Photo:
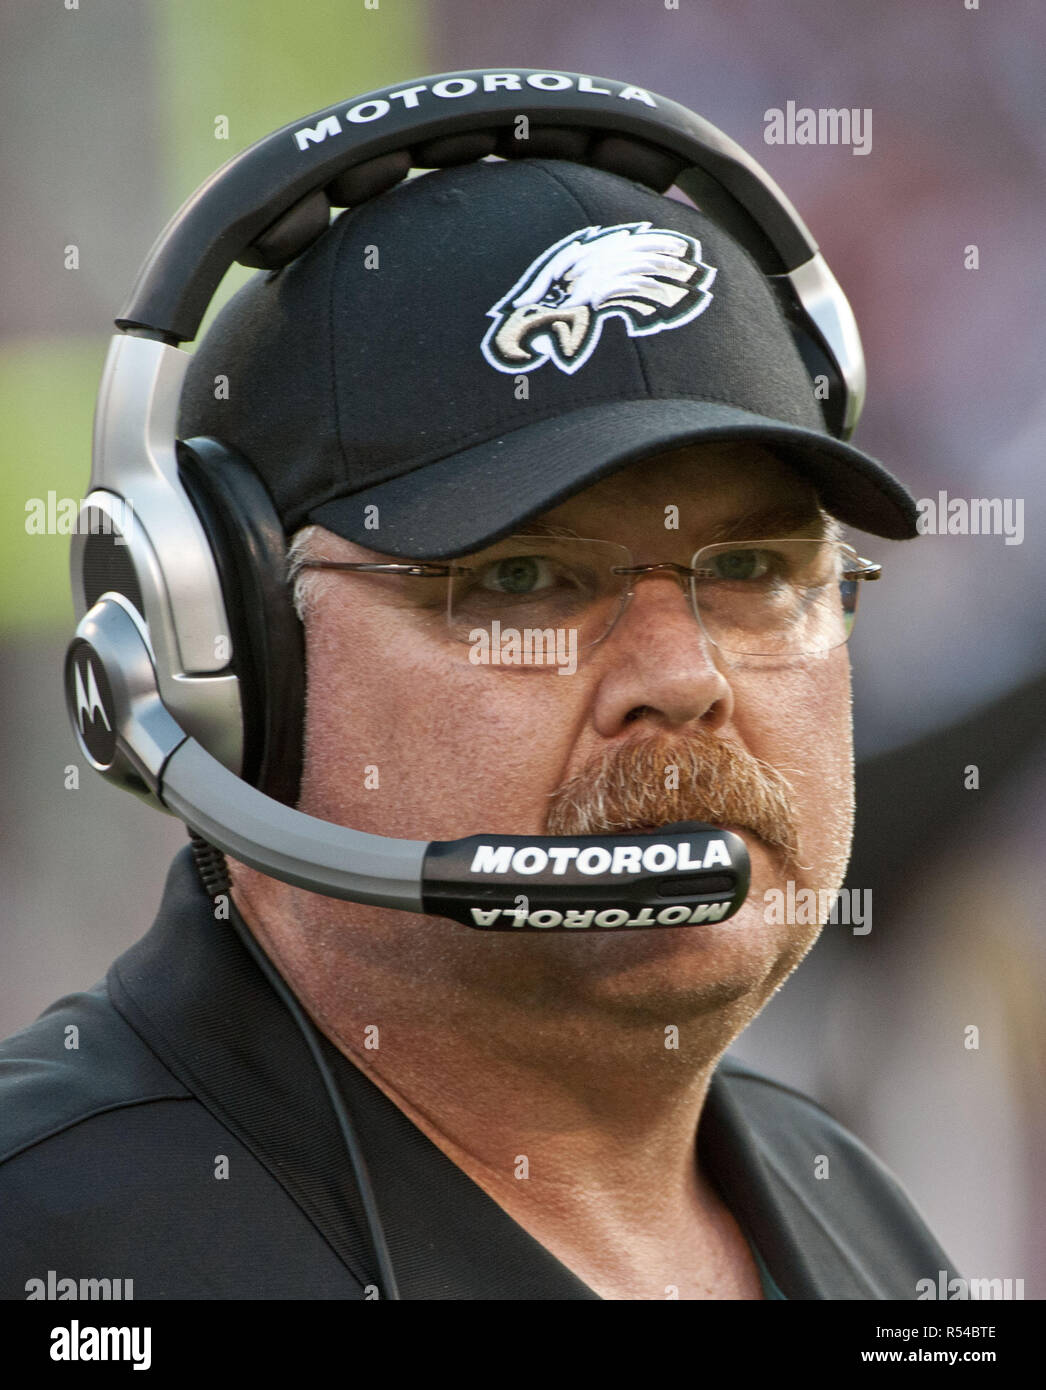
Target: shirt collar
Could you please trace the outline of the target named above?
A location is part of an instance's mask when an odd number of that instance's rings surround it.
[[[298,1205],[362,1285],[378,1284],[376,1266],[353,1171],[327,1092],[301,1032],[199,880],[189,848],[172,862],[160,910],[152,929],[112,965],[108,980],[114,1004],[197,1099],[243,1142]],[[393,1102],[317,1030],[318,1041],[359,1133],[402,1299],[600,1299],[598,1295],[517,1223],[423,1134]],[[817,1297],[817,1293],[789,1291],[780,1269],[791,1253],[754,1166],[742,1118],[732,1103],[720,1068],[711,1081],[701,1121],[702,1160],[748,1235],[762,1227],[771,1246],[784,1239],[784,1248],[761,1251],[788,1297]]]

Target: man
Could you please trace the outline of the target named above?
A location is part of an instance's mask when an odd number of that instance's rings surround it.
[[[187,851],[174,863],[157,923],[93,991],[62,1001],[5,1046],[12,1101],[0,1183],[4,1212],[3,1294],[23,1298],[50,1271],[133,1280],[134,1297],[624,1299],[909,1298],[951,1264],[893,1177],[819,1106],[723,1055],[811,948],[820,927],[780,921],[764,907],[771,889],[816,889],[826,903],[842,882],[850,850],[853,796],[848,630],[839,578],[875,568],[839,548],[839,520],[884,536],[914,535],[914,504],[884,469],[826,435],[813,388],[769,287],[745,251],[701,213],[614,175],[553,159],[448,168],[406,183],[348,214],[285,271],[255,278],[223,313],[195,357],[182,404],[180,435],[214,435],[242,450],[268,484],[286,532],[308,656],[301,811],[381,835],[440,841],[478,833],[586,835],[701,820],[736,831],[750,848],[752,887],[736,916],[698,926],[635,931],[483,932],[442,919],[334,900],[278,881],[231,859],[202,885]],[[226,921],[230,905],[322,1035],[316,1047],[356,1125],[388,1249],[384,1260],[315,1060],[253,953]],[[515,644],[494,652],[508,632],[553,633],[553,645]]]

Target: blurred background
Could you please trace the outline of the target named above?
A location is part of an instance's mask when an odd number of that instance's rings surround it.
[[[7,784],[0,811],[0,1037],[18,1030],[61,994],[90,985],[152,923],[170,856],[186,842],[183,827],[102,784],[81,761],[62,706],[59,669],[72,624],[67,536],[27,533],[30,499],[81,498],[89,480],[93,403],[113,321],[153,240],[178,206],[221,163],[274,128],[348,96],[426,73],[483,66],[557,68],[628,80],[694,108],[751,151],[797,204],[856,309],[869,364],[869,400],[856,441],[923,497],[1023,499],[1025,537],[926,535],[906,544],[849,534],[886,572],[868,593],[853,644],[859,816],[848,886],[873,893],[872,931],[831,924],[806,962],[733,1049],[743,1060],[816,1097],[896,1172],[963,1275],[1024,1279],[1026,1298],[1046,1297],[1046,933],[1046,740],[1046,553],[1041,543],[1046,405],[1042,319],[1046,298],[1045,10],[1036,0],[923,6],[887,0],[733,0],[730,6],[687,0],[674,10],[657,1],[469,0],[227,0],[219,7],[200,0],[3,0],[0,57],[0,527],[0,741]],[[872,109],[872,152],[858,157],[846,146],[766,145],[764,112],[795,105]],[[228,275],[223,298],[251,272]]]

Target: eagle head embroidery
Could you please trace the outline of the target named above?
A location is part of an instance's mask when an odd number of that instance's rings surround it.
[[[629,336],[643,336],[680,326],[699,315],[713,298],[708,288],[718,272],[702,261],[699,241],[686,234],[640,222],[609,227],[592,227],[572,232],[539,256],[506,295],[487,312],[493,322],[483,339],[482,350],[488,362],[500,371],[513,374],[531,371],[551,360],[563,372],[573,374],[589,359],[599,340],[604,320],[615,315],[623,319]]]

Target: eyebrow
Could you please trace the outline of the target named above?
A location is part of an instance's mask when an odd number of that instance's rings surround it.
[[[552,538],[556,537],[574,539],[584,539],[580,534],[568,527],[539,521],[527,522],[517,530],[511,533],[504,539],[510,539],[535,535]]]
[[[708,544],[738,539],[758,539],[782,537],[808,527],[813,528],[814,538],[824,539],[833,528],[832,518],[820,508],[812,510],[808,505],[786,505],[773,507],[754,508],[709,530]],[[578,533],[567,527],[534,520],[505,539],[532,535],[584,539]]]
[[[823,539],[831,527],[831,518],[821,509],[811,510],[807,504],[753,509],[710,530],[710,543],[728,540],[774,538],[807,528],[813,528],[814,538]]]

